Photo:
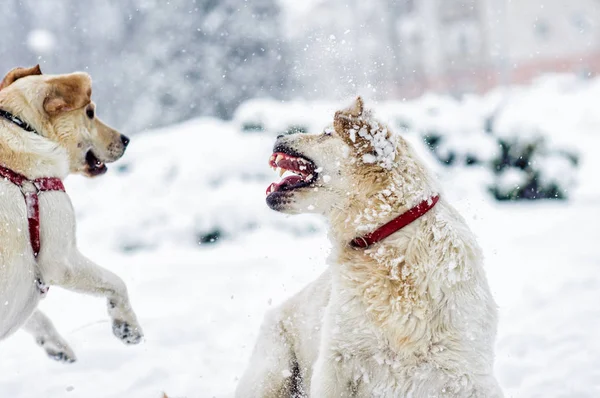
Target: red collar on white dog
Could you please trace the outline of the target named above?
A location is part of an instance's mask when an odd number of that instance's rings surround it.
[[[38,193],[45,191],[59,191],[66,192],[61,179],[54,177],[46,177],[30,180],[23,175],[4,167],[0,166],[0,176],[18,186],[23,194],[27,208],[27,215],[29,227],[29,234],[34,256],[37,258],[41,247],[40,236],[40,219]]]
[[[366,248],[382,240],[413,222],[433,208],[440,198],[437,195],[421,202],[414,207],[370,233],[361,237],[357,237],[350,242],[350,245],[355,248]]]

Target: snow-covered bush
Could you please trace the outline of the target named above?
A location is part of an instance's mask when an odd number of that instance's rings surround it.
[[[469,96],[461,100],[443,96],[427,95],[413,102],[389,103],[385,108],[388,117],[401,130],[418,134],[440,163],[456,170],[473,167],[486,168],[493,177],[488,180],[485,187],[496,200],[566,199],[570,189],[574,186],[578,163],[577,153],[571,146],[550,138],[556,136],[530,119],[525,110],[516,113],[508,104],[523,97],[520,91],[517,96],[510,90],[499,90],[482,97]],[[542,82],[529,91],[545,90],[547,82]],[[549,80],[553,86],[555,80]]]
[[[524,138],[514,137],[509,140],[502,138],[498,139],[501,150],[500,156],[494,159],[492,165],[496,174],[495,182],[489,189],[497,200],[536,199],[567,199],[569,190],[574,184],[578,159],[575,154],[565,150],[550,148],[545,137],[541,136],[537,138]]]
[[[447,166],[479,166],[488,168],[496,175],[488,189],[497,200],[542,199],[567,199],[569,189],[573,186],[578,162],[577,155],[567,149],[555,148],[549,144],[544,134],[534,135],[516,132],[512,135],[498,135],[493,131],[486,130],[483,125],[477,130],[466,130],[458,134],[442,130],[428,130],[419,132],[427,145],[441,163]]]

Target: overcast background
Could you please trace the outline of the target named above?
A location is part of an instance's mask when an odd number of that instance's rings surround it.
[[[45,73],[64,73],[77,70],[89,71],[95,81],[94,92],[101,116],[130,134],[149,127],[158,127],[205,114],[228,119],[243,100],[255,97],[269,97],[277,99],[341,99],[357,93],[380,100],[412,98],[430,90],[458,95],[470,92],[482,92],[500,84],[512,82],[522,83],[545,71],[567,71],[586,75],[595,72],[597,64],[599,2],[592,0],[537,0],[524,2],[507,0],[266,0],[3,0],[0,16],[0,70],[39,63]]]

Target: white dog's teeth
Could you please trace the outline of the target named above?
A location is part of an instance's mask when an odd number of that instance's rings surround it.
[[[280,163],[278,162],[284,158],[281,154],[278,154],[275,160],[275,163]]]
[[[279,175],[280,177],[284,175],[283,174],[287,171],[285,169],[281,168],[279,168]]]
[[[305,180],[307,181],[311,181],[313,178],[313,174],[311,174],[307,176]]]

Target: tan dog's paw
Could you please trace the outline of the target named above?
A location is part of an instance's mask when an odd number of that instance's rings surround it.
[[[124,321],[118,320],[113,320],[113,334],[127,345],[139,344],[143,338],[143,332],[139,326],[133,326],[128,323]]]
[[[56,361],[66,363],[74,363],[76,360],[75,356],[71,356],[71,354],[67,352],[55,352],[47,350],[46,352],[50,358]]]
[[[73,351],[68,344],[64,341],[53,341],[49,339],[38,339],[37,343],[45,350],[48,357],[59,362],[72,363],[76,361],[76,357]]]

